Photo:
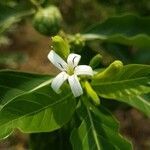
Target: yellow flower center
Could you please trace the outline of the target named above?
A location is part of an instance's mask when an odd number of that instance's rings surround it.
[[[68,66],[67,72],[69,75],[73,75],[74,73],[74,68],[72,66]]]

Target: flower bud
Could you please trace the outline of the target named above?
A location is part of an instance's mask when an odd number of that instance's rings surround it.
[[[70,41],[71,49],[72,51],[76,51],[76,52],[80,53],[85,45],[85,40],[82,36],[82,35],[78,33],[76,34],[75,35],[71,37]]]
[[[96,74],[94,78],[98,79],[102,79],[107,78],[114,75],[120,71],[123,67],[123,63],[121,61],[117,60],[115,61],[108,66],[104,71]]]
[[[63,58],[67,58],[70,52],[70,50],[69,46],[68,41],[63,39],[63,38],[59,36],[56,36],[52,37],[52,40],[53,50],[59,55]]]
[[[61,14],[59,10],[56,6],[50,6],[46,8],[39,9],[35,15],[33,21],[33,25],[35,29],[39,32],[44,35],[50,36],[55,35],[59,32],[61,26],[62,18]]]
[[[97,94],[93,89],[87,80],[84,85],[85,87],[85,89],[88,95],[93,101],[95,105],[99,105],[100,103],[100,99]]]
[[[100,64],[102,59],[102,56],[99,54],[98,54],[94,56],[91,60],[89,64],[93,69],[97,68]]]

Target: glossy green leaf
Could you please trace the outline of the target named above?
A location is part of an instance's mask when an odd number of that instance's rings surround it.
[[[80,111],[80,115],[83,116],[81,125],[77,128],[76,128],[72,131],[71,140],[72,146],[74,150],[131,150],[132,148],[131,144],[120,135],[118,131],[119,126],[115,119],[112,116],[104,107],[100,106],[99,109],[93,106],[84,110],[85,112],[81,114],[81,112]]]
[[[0,138],[3,138],[9,135],[15,128],[19,128],[21,131],[30,133],[37,132],[46,132],[55,130],[61,127],[69,121],[75,109],[75,100],[69,88],[65,87],[65,89],[61,94],[57,94],[52,90],[50,85],[52,76],[46,75],[38,75],[34,74],[17,72],[7,71],[1,71],[0,74]]]
[[[143,98],[140,97],[141,94],[148,93],[150,92],[150,66],[148,65],[138,65],[135,64],[131,65],[127,65],[123,67],[121,71],[115,74],[103,79],[93,79],[92,83],[93,87],[94,90],[97,91],[100,96],[105,98],[119,100],[117,101],[122,101],[138,109],[148,115],[150,115],[150,103]]]
[[[150,47],[150,28],[149,30],[150,24],[150,17],[144,18],[133,15],[122,15],[124,16],[113,17],[109,18],[102,23],[99,23],[89,28],[85,34],[83,34],[83,37],[87,40],[93,40],[97,39],[102,41],[113,42],[122,44],[135,46],[142,47]]]

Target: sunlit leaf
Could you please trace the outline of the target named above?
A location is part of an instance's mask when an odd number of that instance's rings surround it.
[[[17,72],[5,71],[1,71],[0,74],[0,131],[0,139],[5,137],[12,132],[14,128],[18,128],[24,132],[32,133],[35,132],[46,132],[55,130],[61,127],[70,120],[75,108],[75,101],[73,96],[69,89],[66,87],[61,94],[57,94],[52,90],[50,85],[52,76],[46,75],[38,75],[34,74]]]
[[[112,116],[104,107],[100,106],[99,109],[92,107],[90,109],[86,109],[85,107],[84,113],[82,110],[82,115],[80,111],[80,115],[84,118],[82,118],[82,122],[79,128],[75,128],[72,133],[71,138],[71,142],[74,150],[119,150],[131,150],[132,148],[131,144],[121,136],[118,132],[119,125],[118,124],[114,118]]]
[[[148,93],[150,92],[150,66],[148,65],[138,65],[134,64],[136,65],[128,65],[124,66],[122,70],[118,73],[110,76],[108,78],[102,79],[97,79],[93,80],[92,84],[94,89],[99,93],[99,95],[105,98],[114,99],[120,101],[122,101],[136,108],[137,108],[143,112],[148,115],[150,115],[150,103],[140,96],[141,94]]]

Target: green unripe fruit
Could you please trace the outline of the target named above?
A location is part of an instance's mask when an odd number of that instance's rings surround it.
[[[53,50],[59,55],[63,58],[66,59],[68,56],[70,52],[70,50],[69,46],[68,41],[59,36],[55,36],[51,38],[53,39],[52,40]]]
[[[102,60],[102,56],[99,54],[98,54],[94,56],[91,60],[89,64],[93,69],[97,68],[100,64]]]
[[[39,32],[44,35],[50,36],[55,35],[59,32],[61,26],[62,18],[61,14],[59,10],[56,6],[50,6],[46,8],[39,9],[35,15],[33,21],[33,25],[35,29]]]
[[[123,67],[123,63],[121,61],[117,60],[115,61],[108,66],[104,71],[99,73],[95,75],[95,78],[100,79],[108,78],[109,77],[114,75],[120,71]]]

